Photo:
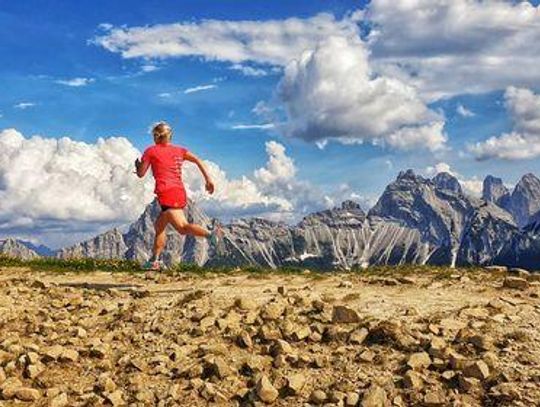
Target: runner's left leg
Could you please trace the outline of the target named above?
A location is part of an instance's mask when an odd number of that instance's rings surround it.
[[[169,222],[167,214],[168,210],[160,213],[154,224],[155,230],[155,236],[153,248],[153,257],[154,258],[150,259],[154,261],[159,260],[161,254],[164,249],[166,241],[166,227]]]

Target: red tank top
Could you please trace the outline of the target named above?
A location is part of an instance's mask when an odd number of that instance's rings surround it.
[[[145,150],[142,157],[142,162],[149,162],[151,166],[153,175],[155,179],[155,192],[159,193],[172,188],[184,187],[182,179],[182,168],[184,157],[188,150],[182,147],[168,144],[157,144],[150,147]]]

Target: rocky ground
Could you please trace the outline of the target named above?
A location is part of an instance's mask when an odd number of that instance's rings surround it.
[[[540,277],[517,270],[513,274],[496,269],[480,271],[449,270],[430,273],[424,269],[406,275],[398,272],[390,276],[340,273],[322,276],[311,273],[291,275],[278,274],[178,275],[149,276],[123,273],[41,273],[18,268],[0,268],[0,405],[87,406],[102,405],[163,406],[250,405],[299,406],[317,405],[336,406],[540,406]]]

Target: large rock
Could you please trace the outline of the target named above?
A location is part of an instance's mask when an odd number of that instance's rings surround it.
[[[430,366],[431,364],[431,359],[428,353],[424,352],[419,352],[411,355],[410,356],[407,362],[407,366],[414,370],[420,371]]]
[[[369,388],[364,395],[361,404],[362,407],[386,407],[388,401],[388,397],[386,391],[380,387],[375,385]]]
[[[519,277],[512,277],[510,276],[505,278],[503,285],[508,288],[523,290],[527,289],[529,287],[529,283],[527,279]]]
[[[358,313],[353,309],[346,306],[341,305],[337,305],[333,307],[332,318],[332,322],[337,323],[355,323],[360,321],[360,317]]]
[[[278,390],[274,387],[266,375],[262,375],[258,381],[256,387],[256,394],[263,402],[268,403],[272,403],[278,398],[279,394]]]

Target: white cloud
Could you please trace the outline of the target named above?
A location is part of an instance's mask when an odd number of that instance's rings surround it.
[[[14,105],[14,108],[22,110],[36,106],[36,103],[30,102],[21,102]]]
[[[321,42],[331,37],[359,38],[358,22],[371,29],[366,38],[370,51],[373,71],[379,75],[394,78],[415,87],[424,101],[431,101],[458,94],[487,92],[512,86],[533,87],[540,82],[540,72],[537,68],[540,61],[540,8],[527,1],[475,0],[372,0],[364,11],[357,11],[339,20],[330,14],[319,14],[310,18],[291,18],[283,20],[249,21],[207,20],[134,27],[114,27],[109,24],[101,26],[103,33],[91,41],[126,58],[162,58],[196,56],[211,61],[217,60],[231,63],[233,68],[248,74],[262,75],[263,67],[249,67],[249,63],[283,67],[307,50],[312,50]]]
[[[485,92],[505,88],[510,85],[529,86],[537,85],[540,80],[540,72],[537,68],[540,61],[540,9],[527,1],[436,0],[373,0],[368,7],[367,16],[369,22],[374,28],[370,34],[369,41],[379,70],[385,72],[399,72],[418,87],[424,96],[432,100],[457,94]]]
[[[465,193],[473,196],[478,198],[481,197],[483,189],[483,180],[479,179],[476,175],[471,178],[458,178],[461,185]]]
[[[275,125],[272,123],[266,123],[264,124],[241,124],[233,125],[231,128],[234,130],[267,130],[275,128]]]
[[[153,72],[159,70],[159,67],[153,64],[145,64],[141,66],[141,71],[146,73]]]
[[[218,87],[214,84],[209,84],[207,85],[202,85],[188,88],[184,90],[184,94],[189,94],[203,91],[210,90]]]
[[[443,130],[444,119],[426,106],[414,87],[392,75],[380,75],[372,69],[368,56],[370,52],[360,37],[358,24],[363,16],[362,12],[354,12],[339,20],[329,14],[320,14],[310,18],[260,21],[229,21],[207,20],[195,23],[189,22],[141,27],[107,27],[103,35],[95,38],[93,42],[110,51],[119,53],[125,58],[159,58],[197,56],[210,60],[231,62],[230,68],[241,71],[248,75],[264,75],[269,71],[260,65],[286,67],[278,90],[279,98],[287,113],[288,121],[283,126],[277,118],[282,105],[275,106],[274,112],[265,105],[264,122],[273,122],[278,129],[293,137],[298,137],[323,147],[330,139],[346,144],[368,142],[402,149],[425,148],[434,151],[444,148],[447,137]],[[186,90],[186,93],[209,89],[210,84]]]
[[[459,104],[456,109],[456,113],[463,117],[467,118],[474,117],[475,115],[475,113],[465,107],[461,104]]]
[[[480,197],[482,194],[483,185],[483,181],[476,176],[468,177],[463,176],[458,172],[454,171],[448,163],[443,162],[439,162],[433,166],[428,166],[422,171],[426,176],[433,177],[439,173],[445,172],[457,178],[464,192],[469,195],[476,197]]]
[[[484,141],[468,146],[468,150],[474,154],[478,160],[482,160],[496,158],[510,160],[532,159],[540,156],[540,95],[534,93],[528,89],[509,87],[505,93],[505,105],[511,116],[513,121],[513,131],[497,136],[491,137]]]
[[[297,179],[297,170],[293,160],[286,153],[284,146],[274,141],[265,143],[268,160],[265,166],[255,170],[252,174],[238,179],[229,179],[225,172],[214,163],[205,161],[212,176],[216,181],[217,188],[215,195],[209,195],[204,192],[204,185],[201,177],[194,166],[185,166],[185,179],[191,194],[209,214],[226,218],[244,216],[259,216],[275,220],[288,221],[295,221],[301,216],[316,210],[325,208],[323,193],[315,186],[307,182]]]
[[[413,150],[425,148],[432,151],[438,151],[446,149],[445,144],[447,140],[447,137],[443,130],[444,126],[444,121],[435,121],[427,125],[403,127],[388,135],[384,140],[391,146],[403,150]]]
[[[120,27],[102,26],[104,34],[95,38],[92,42],[112,52],[119,53],[125,58],[157,58],[197,56],[210,60],[216,60],[239,64],[249,61],[258,63],[284,66],[293,58],[301,54],[304,50],[313,48],[318,42],[334,35],[350,35],[357,32],[356,22],[361,14],[356,13],[338,21],[330,14],[322,13],[310,18],[291,18],[283,20],[250,21],[203,20],[199,22],[184,22],[135,27]]]
[[[81,87],[86,86],[91,83],[95,81],[95,79],[91,78],[79,77],[74,78],[65,80],[56,80],[56,83],[72,87]]]
[[[256,170],[254,176],[256,180],[265,185],[269,185],[278,182],[288,182],[295,178],[296,172],[296,168],[292,159],[286,155],[284,146],[274,141],[266,142],[266,150],[269,156],[269,159],[266,167]]]
[[[146,203],[151,197],[151,184],[139,182],[132,172],[133,161],[139,153],[126,138],[99,139],[96,144],[88,144],[67,138],[51,139],[38,136],[26,138],[14,129],[8,129],[0,132],[0,232],[6,233],[27,231],[43,236],[63,230],[64,234],[83,231],[94,232],[105,225],[133,220],[141,211]]]
[[[270,73],[267,70],[260,68],[253,67],[248,65],[238,64],[233,64],[230,68],[230,69],[238,71],[240,71],[243,75],[248,76],[259,77],[266,76]]]
[[[118,137],[100,139],[94,144],[76,141],[66,137],[58,139],[35,136],[27,138],[14,129],[0,131],[0,235],[9,235],[36,239],[55,247],[93,236],[113,226],[118,226],[134,221],[153,198],[153,180],[149,174],[143,181],[133,175],[133,161],[141,154],[126,138]],[[278,220],[294,220],[311,211],[324,208],[323,194],[317,187],[297,178],[297,170],[293,160],[286,153],[284,146],[273,141],[266,143],[268,163],[247,176],[232,178],[214,162],[205,161],[216,186],[215,195],[206,194],[202,177],[195,166],[187,164],[184,168],[184,178],[189,196],[212,215],[225,219],[241,216],[261,216]]]
[[[318,45],[313,51],[305,52],[299,60],[293,61],[286,67],[284,77],[280,83],[278,95],[286,109],[288,121],[283,129],[289,136],[301,138],[308,141],[321,142],[328,140],[336,140],[346,144],[369,141],[378,144],[384,144],[403,149],[423,147],[433,150],[441,149],[446,141],[446,136],[443,132],[444,123],[442,118],[423,103],[417,95],[415,89],[396,79],[373,75],[368,60],[368,50],[359,38],[331,37]]]

